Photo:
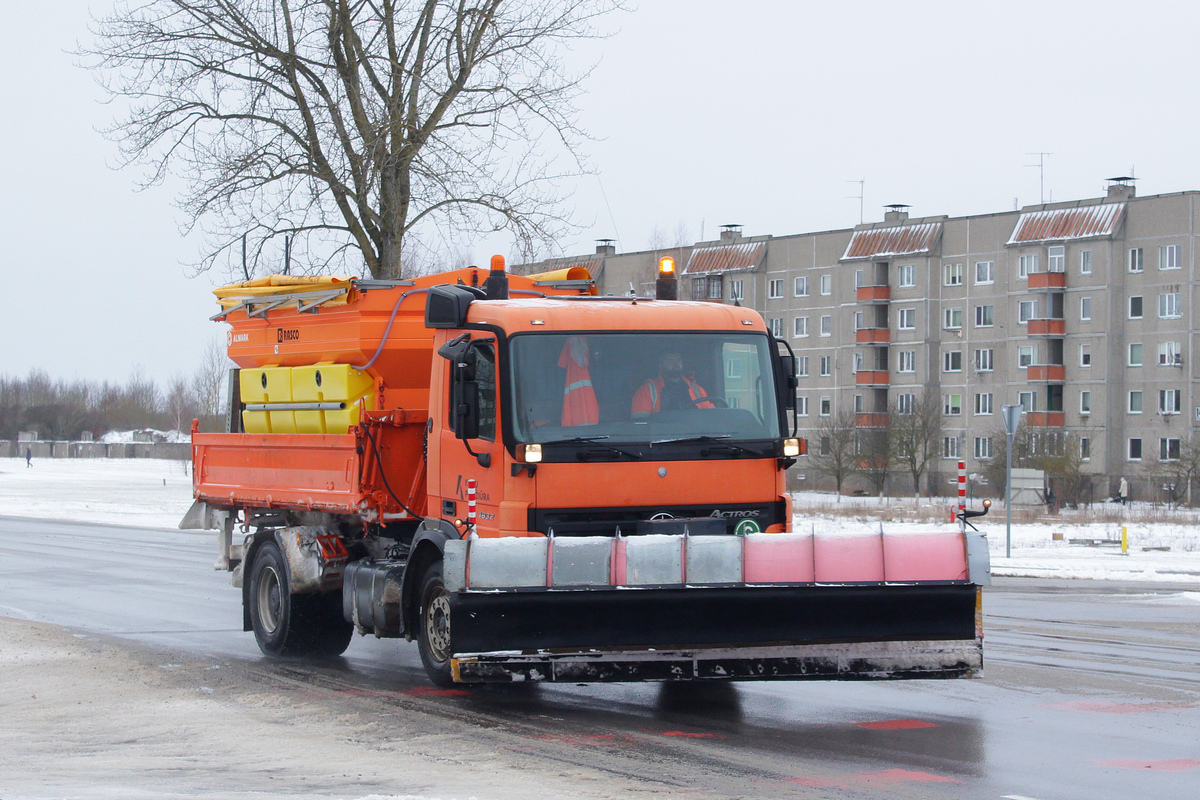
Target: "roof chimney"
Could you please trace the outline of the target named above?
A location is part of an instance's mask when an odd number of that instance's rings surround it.
[[[608,256],[615,255],[615,240],[611,239],[597,239],[596,254]]]
[[[912,207],[907,204],[889,204],[884,206],[885,210],[884,222],[902,222],[907,221],[909,215],[906,209]]]
[[[727,224],[721,226],[720,241],[734,241],[742,237],[742,225],[738,224]]]
[[[1106,187],[1106,199],[1110,201],[1124,201],[1134,198],[1136,193],[1135,187],[1132,183],[1137,179],[1130,176],[1121,176],[1105,179],[1109,182]]]

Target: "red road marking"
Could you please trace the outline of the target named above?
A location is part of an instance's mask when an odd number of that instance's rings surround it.
[[[849,788],[853,787],[874,786],[909,782],[932,783],[960,783],[958,780],[930,773],[900,769],[821,776],[801,777],[786,779],[785,783],[815,788],[830,787]]]
[[[1142,769],[1174,772],[1181,771],[1200,770],[1200,760],[1187,759],[1142,761],[1126,759],[1108,759],[1097,762],[1102,766],[1124,769]]]
[[[1118,714],[1143,713],[1176,710],[1195,707],[1196,703],[1186,702],[1130,703],[1115,703],[1078,701],[1076,702],[1054,703],[1049,706],[1058,710],[1066,710],[1089,711],[1099,713]]]
[[[938,724],[932,723],[917,719],[907,719],[903,720],[895,720],[854,723],[856,726],[876,730],[899,730],[916,729],[934,727],[939,727]]]
[[[633,738],[625,734],[566,735],[562,734],[541,734],[530,737],[537,740],[580,746],[608,745],[627,746],[634,744]]]
[[[400,691],[399,694],[412,697],[442,697],[467,696],[471,694],[471,691],[460,689],[440,689],[432,687],[418,687],[408,690]]]
[[[725,738],[722,736],[714,733],[673,731],[660,731],[659,735],[672,737],[695,738],[710,738],[710,739]]]

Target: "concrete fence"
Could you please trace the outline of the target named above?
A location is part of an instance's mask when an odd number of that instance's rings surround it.
[[[0,457],[25,457],[27,447],[36,459],[57,458],[152,458],[174,460],[189,460],[191,456],[190,443],[146,443],[142,442],[126,443],[48,441],[24,441],[0,440]]]

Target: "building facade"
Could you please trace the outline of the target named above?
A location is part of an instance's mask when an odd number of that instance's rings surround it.
[[[798,358],[800,429],[812,441],[825,417],[851,411],[860,430],[886,430],[891,415],[908,412],[924,398],[936,397],[942,411],[941,445],[930,478],[939,484],[962,457],[972,472],[982,472],[1002,450],[1001,405],[1021,404],[1026,429],[1077,447],[1083,470],[1097,477],[1096,499],[1113,494],[1120,476],[1150,475],[1152,465],[1178,459],[1200,417],[1200,371],[1190,358],[1197,330],[1193,315],[1197,289],[1198,191],[1138,198],[1129,180],[1114,179],[1103,198],[1029,206],[1017,211],[962,217],[909,217],[902,207],[890,207],[883,221],[848,229],[780,236],[743,236],[739,226],[725,226],[720,239],[671,250],[618,254],[605,242],[595,255],[526,266],[532,272],[586,261],[606,294],[652,293],[658,257],[671,254],[681,266],[680,298],[743,304],[761,312],[775,336],[790,342]],[[1157,499],[1156,488],[1143,486],[1141,495]]]

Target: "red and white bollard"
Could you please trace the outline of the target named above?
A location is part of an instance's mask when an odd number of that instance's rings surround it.
[[[476,493],[477,483],[475,479],[467,479],[467,506],[468,510],[467,519],[467,523],[468,533],[474,533],[476,524],[477,514],[477,495]]]
[[[960,532],[965,533],[966,487],[967,489],[965,462],[961,460],[958,463],[958,496],[959,500],[958,505],[958,516],[960,528]]]

